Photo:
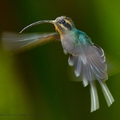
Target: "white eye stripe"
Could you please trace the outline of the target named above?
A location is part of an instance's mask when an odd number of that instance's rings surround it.
[[[69,20],[64,19],[64,24],[63,22],[59,22],[59,24],[61,27],[62,28],[66,30],[71,30],[72,28],[72,26]]]
[[[65,19],[66,23],[67,23],[71,26],[72,26],[71,22],[69,20]]]
[[[66,26],[65,26],[62,24],[60,24],[61,27],[67,30]]]

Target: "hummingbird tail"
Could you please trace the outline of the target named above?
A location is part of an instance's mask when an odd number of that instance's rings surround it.
[[[101,80],[99,80],[100,85],[101,85],[104,96],[109,107],[114,101],[114,99],[112,95],[105,82]]]
[[[92,82],[91,80],[90,84],[90,88],[91,98],[91,112],[96,111],[98,108],[99,110],[99,101],[96,87],[93,80]]]

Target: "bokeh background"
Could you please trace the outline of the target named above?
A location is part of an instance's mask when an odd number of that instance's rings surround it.
[[[64,15],[71,17],[75,23],[76,27],[81,30],[86,32],[92,39],[92,41],[102,47],[105,51],[108,62],[108,66],[109,80],[106,82],[114,97],[115,101],[113,105],[108,109],[106,102],[102,93],[99,85],[97,84],[100,102],[100,109],[95,112],[90,113],[90,96],[89,85],[85,89],[81,82],[74,82],[70,80],[75,78],[71,74],[72,69],[69,67],[67,62],[68,56],[64,54],[60,42],[51,42],[23,52],[12,56],[8,53],[0,45],[0,120],[67,120],[120,120],[120,75],[119,71],[120,51],[120,0],[76,0],[72,1],[68,0],[62,0],[58,1],[50,0],[0,0],[0,34],[4,31],[16,32],[18,33],[22,28],[31,23],[40,20],[54,19],[59,16]],[[27,33],[34,32],[51,32],[55,31],[53,25],[46,24],[33,27],[26,31]]]

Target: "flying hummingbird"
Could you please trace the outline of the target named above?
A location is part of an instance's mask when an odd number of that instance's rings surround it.
[[[64,16],[60,16],[62,17],[58,17],[54,20],[43,20],[35,22],[27,26],[19,32],[21,33],[28,28],[33,26],[45,23],[49,23],[54,25],[57,32],[53,33],[45,34],[29,34],[31,35],[25,34],[20,34],[16,35],[16,34],[7,33],[3,35],[3,43],[8,49],[13,50],[22,49],[28,47],[26,46],[31,46],[39,44],[45,41],[48,41],[54,39],[61,41],[62,46],[65,53],[70,55],[68,61],[69,65],[71,66],[75,66],[75,70],[74,70],[76,77],[81,76],[83,84],[85,87],[89,84],[90,84],[91,102],[91,112],[96,111],[99,107],[99,101],[97,91],[95,84],[95,80],[97,80],[101,86],[104,96],[109,107],[114,101],[114,99],[105,82],[108,78],[107,73],[107,67],[105,55],[103,49],[92,42],[90,37],[84,32],[80,30],[76,29],[74,23],[71,18]]]

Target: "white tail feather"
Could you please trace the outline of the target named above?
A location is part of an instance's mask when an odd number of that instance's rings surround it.
[[[95,82],[91,82],[90,84],[91,86],[90,90],[91,94],[91,112],[96,111],[98,108],[99,110],[99,101],[96,87],[94,83]]]
[[[104,96],[109,107],[114,101],[114,99],[110,91],[104,81],[100,80],[99,81],[100,85],[101,85]]]

